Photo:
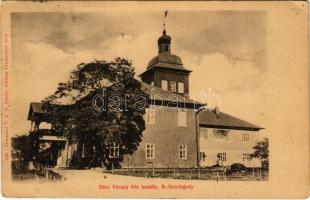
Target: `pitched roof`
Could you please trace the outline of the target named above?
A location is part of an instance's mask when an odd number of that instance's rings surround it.
[[[34,115],[38,114],[40,115],[41,113],[41,115],[45,113],[45,110],[44,112],[42,105],[43,107],[43,103],[32,102],[31,101],[29,110],[28,114],[28,118],[26,119],[31,120]]]
[[[49,118],[48,114],[46,110],[44,110],[43,105],[45,105],[41,102],[31,102],[30,105],[28,114],[28,118],[26,119],[31,120],[32,120],[36,118],[37,117],[39,117],[42,121],[46,121],[50,119]],[[53,104],[54,106],[58,106],[62,107],[65,105]]]
[[[145,83],[134,79],[136,81],[140,83],[141,83],[141,88],[146,94],[150,95],[150,99],[154,105],[167,105],[168,102],[177,102],[178,107],[176,105],[171,103],[171,106],[177,107],[196,108],[198,108],[204,105],[204,104],[186,97],[181,95],[169,92],[162,89]],[[33,115],[42,115],[46,114],[46,112],[43,108],[43,103],[35,102],[31,102],[28,114],[28,120],[32,119]],[[78,102],[82,100],[93,93],[95,92],[93,91],[91,92],[90,92],[82,98],[76,101]],[[74,102],[73,104],[65,105],[58,105],[61,106],[67,106],[74,105]],[[113,87],[113,84],[112,86],[109,87]]]
[[[246,130],[257,131],[263,128],[253,124],[240,119],[230,115],[222,112],[218,112],[218,113],[214,110],[203,110],[203,111],[199,113],[199,123],[201,127],[220,128],[225,129]]]

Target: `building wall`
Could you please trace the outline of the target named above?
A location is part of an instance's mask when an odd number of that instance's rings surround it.
[[[156,106],[155,113],[155,124],[146,124],[146,129],[143,133],[143,137],[141,142],[138,148],[133,155],[125,155],[123,163],[123,167],[155,167],[159,168],[164,167],[164,168],[171,167],[193,167],[197,166],[197,148],[196,144],[195,121],[195,111],[191,109],[186,109],[187,122],[185,127],[178,126],[178,110],[173,110],[172,108],[164,107],[160,107]],[[152,159],[146,159],[146,146],[148,143],[155,144],[155,157]],[[179,159],[179,145],[187,145],[187,159]]]
[[[155,74],[155,86],[162,88],[161,81],[164,80],[168,81],[168,86],[170,85],[170,81],[180,82],[184,83],[184,94],[189,94],[189,84],[188,80],[189,74],[186,74],[181,72],[177,73],[178,72],[160,71],[156,71]]]
[[[201,160],[201,166],[210,166],[214,165],[218,163],[218,159],[217,155],[220,153],[226,153],[226,161],[220,162],[222,164],[226,166],[230,165],[234,163],[241,163],[248,167],[253,167],[261,164],[255,159],[251,160],[244,158],[244,154],[249,154],[253,153],[253,148],[259,139],[258,131],[231,130],[228,130],[227,137],[219,138],[214,134],[214,129],[210,128],[200,128],[200,152],[204,152],[205,158]],[[248,141],[244,141],[245,135],[242,134],[247,134],[249,137]]]

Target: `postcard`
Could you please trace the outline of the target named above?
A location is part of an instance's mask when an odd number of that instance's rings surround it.
[[[309,147],[309,56],[308,2],[301,1],[127,1],[3,1],[2,6],[1,34],[2,62],[2,112],[1,116],[2,144],[2,194],[6,197],[160,198],[307,198],[310,190]]]

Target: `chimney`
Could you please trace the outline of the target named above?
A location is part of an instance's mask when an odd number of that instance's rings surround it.
[[[217,115],[221,114],[220,113],[220,109],[217,105],[214,110]]]

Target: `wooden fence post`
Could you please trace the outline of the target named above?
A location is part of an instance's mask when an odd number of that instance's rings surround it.
[[[177,169],[173,168],[174,176],[175,179],[176,177],[176,170]]]
[[[45,177],[47,181],[49,177],[49,170],[45,170]]]

